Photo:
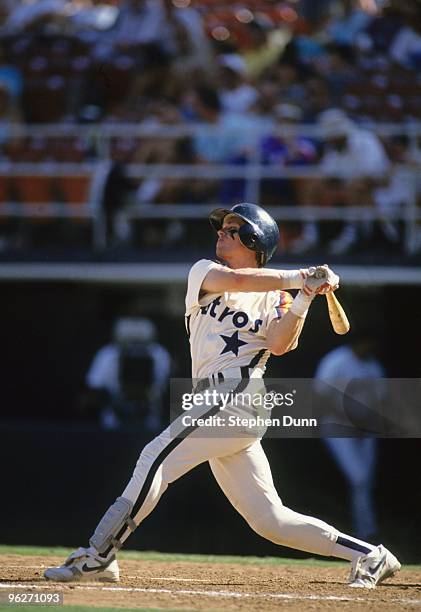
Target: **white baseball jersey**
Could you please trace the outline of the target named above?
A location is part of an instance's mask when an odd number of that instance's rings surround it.
[[[218,264],[210,260],[202,259],[193,265],[189,273],[186,300],[186,328],[190,343],[192,362],[192,379],[204,378],[228,369],[246,366],[250,368],[250,377],[262,376],[270,353],[267,347],[266,340],[267,329],[273,319],[282,317],[292,304],[292,297],[288,292],[282,291],[258,292],[231,292],[209,293],[199,298],[201,285],[208,272]]]

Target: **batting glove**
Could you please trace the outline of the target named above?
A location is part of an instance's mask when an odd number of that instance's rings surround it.
[[[308,297],[313,297],[318,294],[325,294],[337,289],[339,286],[339,276],[332,271],[327,265],[313,267],[309,269],[310,273],[304,283],[302,290]]]

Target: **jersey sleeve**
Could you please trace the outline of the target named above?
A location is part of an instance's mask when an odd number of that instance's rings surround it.
[[[268,305],[269,307],[267,319],[267,327],[271,323],[273,319],[280,318],[289,310],[291,306],[293,301],[293,297],[288,291],[280,291],[272,292],[270,296],[270,302]]]
[[[200,289],[204,279],[209,271],[214,268],[218,267],[218,264],[210,260],[202,259],[195,263],[190,270],[188,277],[188,281],[187,292],[185,300],[186,310],[187,312],[193,308],[199,307],[199,297]]]

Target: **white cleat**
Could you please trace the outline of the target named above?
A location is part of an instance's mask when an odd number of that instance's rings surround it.
[[[52,567],[45,570],[44,577],[48,580],[60,582],[83,581],[94,581],[115,582],[119,582],[119,567],[114,555],[108,562],[104,563],[94,556],[85,548],[79,548],[69,556],[63,565],[58,567]]]
[[[349,586],[356,588],[374,588],[386,579],[394,575],[401,567],[401,565],[395,556],[380,544],[377,548],[366,555],[360,557],[353,562],[348,582]]]

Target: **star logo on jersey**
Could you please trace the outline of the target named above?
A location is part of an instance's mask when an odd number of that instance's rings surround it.
[[[240,340],[238,336],[240,332],[235,331],[232,336],[226,336],[221,334],[220,337],[225,341],[225,346],[221,353],[221,355],[225,353],[232,352],[238,357],[238,352],[240,347],[247,344],[247,342]]]

